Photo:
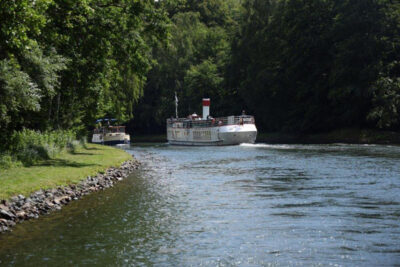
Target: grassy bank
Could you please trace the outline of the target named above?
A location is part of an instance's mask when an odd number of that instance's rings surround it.
[[[27,167],[20,166],[4,170],[0,170],[0,199],[7,199],[15,195],[22,194],[26,196],[35,191],[42,189],[47,189],[79,182],[84,179],[89,175],[94,175],[112,166],[118,166],[124,161],[131,159],[130,155],[124,151],[116,148],[92,144],[87,144],[86,148],[82,147],[78,147],[73,153],[65,150],[55,157],[51,159],[40,161],[31,166]]]

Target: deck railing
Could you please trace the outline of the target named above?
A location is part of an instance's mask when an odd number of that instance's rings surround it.
[[[226,117],[210,118],[205,120],[201,119],[181,118],[176,119],[176,118],[167,119],[167,126],[174,128],[198,128],[211,127],[232,125],[255,124],[254,116],[246,115],[240,116],[230,116]]]
[[[125,133],[125,126],[111,126],[109,127],[102,127],[94,129],[93,133],[94,132],[96,134],[113,133]]]

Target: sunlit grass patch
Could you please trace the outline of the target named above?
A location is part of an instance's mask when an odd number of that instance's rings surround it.
[[[86,147],[80,146],[76,147],[72,152],[64,151],[55,157],[47,160],[40,161],[29,167],[19,166],[12,167],[4,170],[0,170],[0,199],[7,199],[15,195],[22,194],[26,196],[35,191],[42,189],[46,189],[76,183],[84,179],[89,175],[94,175],[107,169],[112,166],[118,166],[125,161],[131,159],[131,155],[124,151],[113,147],[91,144],[87,144]]]

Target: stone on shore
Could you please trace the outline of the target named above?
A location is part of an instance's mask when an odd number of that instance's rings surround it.
[[[140,164],[137,160],[130,160],[125,162],[118,168],[114,168],[112,167],[94,177],[89,176],[84,180],[77,184],[45,190],[39,190],[33,193],[28,198],[22,195],[14,196],[8,200],[0,200],[0,233],[8,231],[17,223],[26,220],[38,218],[41,215],[46,214],[54,210],[60,210],[62,206],[68,204],[71,200],[76,200],[89,193],[105,189],[113,186],[116,181],[120,181],[127,177],[132,171],[138,169]]]
[[[0,210],[0,218],[2,218],[8,220],[13,220],[15,217],[15,215],[8,211],[1,209]]]

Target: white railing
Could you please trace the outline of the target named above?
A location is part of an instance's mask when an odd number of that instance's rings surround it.
[[[167,127],[178,128],[198,128],[211,127],[232,125],[255,124],[254,116],[246,115],[240,116],[233,116],[214,118],[210,118],[205,120],[201,119],[181,118],[176,119],[176,118],[167,119]]]
[[[110,126],[108,127],[102,127],[94,129],[94,131],[92,131],[96,134],[113,133],[125,133],[125,126]]]

